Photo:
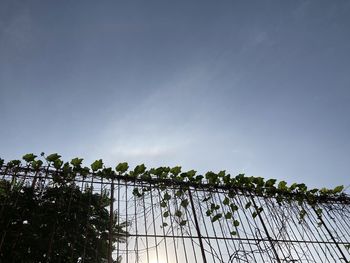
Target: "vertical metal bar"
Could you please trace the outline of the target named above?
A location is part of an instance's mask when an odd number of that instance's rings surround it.
[[[112,242],[113,228],[114,214],[114,210],[113,206],[114,202],[114,179],[112,179],[111,187],[110,200],[110,211],[109,228],[109,235],[108,252],[108,263],[113,263],[112,252]]]
[[[298,232],[300,238],[304,239],[304,233],[310,241],[311,240],[313,236],[314,240],[318,240],[315,234],[314,235],[314,231],[310,231],[310,229],[311,228],[305,228],[303,224],[299,224],[301,226],[302,230],[301,231],[298,227],[298,223],[299,222],[294,220],[301,216],[299,216],[300,211],[299,209],[299,205],[295,203],[292,203],[291,206],[291,218],[293,222],[294,226],[295,225]],[[312,242],[311,243],[312,247],[315,252],[315,253],[309,252],[314,262],[322,261],[323,259],[319,253],[316,245]],[[315,260],[316,254],[319,260]],[[322,248],[321,246],[320,246],[323,253],[325,253]],[[311,222],[311,220],[308,215],[307,217]],[[308,250],[311,246],[307,246],[308,248]]]
[[[167,207],[169,214],[170,223],[172,236],[173,236],[173,243],[174,251],[176,262],[177,263],[179,263],[177,250],[176,245],[177,245],[176,242],[177,238],[175,238],[174,225],[173,221],[175,220],[171,219],[174,217],[171,215],[171,206],[169,200],[167,202]]]
[[[92,174],[91,177],[91,192],[89,196],[88,211],[86,223],[85,238],[84,244],[83,255],[82,263],[86,262],[85,261],[86,255],[86,249],[88,240],[87,235],[88,237],[88,227],[90,218],[91,202],[92,197],[93,193],[93,186],[94,178],[94,174]],[[87,190],[87,193],[89,193],[89,190]]]
[[[275,239],[277,238],[275,233],[274,230],[275,228],[272,223],[275,219],[275,217],[272,217],[272,221],[270,218],[270,221],[267,217],[266,213],[264,213],[267,224],[273,235]],[[279,249],[281,252],[282,256],[282,260],[284,260],[288,258],[288,255],[285,255],[285,253],[283,247],[280,243],[282,242],[277,242],[277,245]],[[261,206],[263,205],[260,198],[258,198],[259,205]],[[265,204],[267,202],[265,198],[264,200]],[[270,211],[271,213],[271,210]],[[276,225],[277,227],[277,224]]]
[[[214,256],[215,252],[211,243],[211,239],[209,235],[205,220],[204,214],[203,212],[202,205],[201,203],[198,205],[199,209],[200,213],[199,213],[203,221],[203,224],[207,240],[206,240],[208,245],[210,249],[210,253],[212,260],[212,262],[215,262],[215,260]],[[200,197],[198,193],[199,191],[195,189],[194,188],[194,193],[196,194],[198,201]]]
[[[185,243],[185,239],[183,233],[183,226],[180,226],[180,229],[182,242],[184,253],[185,258],[185,262],[188,263],[188,259],[186,247]],[[177,203],[177,199],[174,200],[174,205],[177,212],[179,209],[179,207]],[[177,189],[174,189],[174,193],[175,191]]]
[[[202,237],[200,231],[198,220],[196,214],[196,213],[192,196],[190,187],[188,190],[189,194],[189,198],[191,203],[192,210],[195,223],[195,225],[199,241],[202,255],[204,263],[207,263],[205,252],[202,240]]]
[[[119,230],[120,228],[120,195],[121,187],[122,187],[120,182],[120,178],[118,176],[117,185],[118,185],[117,192],[118,190],[117,197],[117,224]],[[119,260],[120,254],[120,247],[119,243],[121,242],[117,242],[117,260]]]
[[[320,215],[317,212],[314,206],[312,206],[313,211],[314,211],[317,216],[317,217],[325,228],[334,243],[342,256],[345,261],[345,262],[349,262],[349,258],[348,260],[345,255],[341,249],[338,243],[335,239],[331,232]]]
[[[143,194],[142,199],[143,210],[144,222],[145,232],[146,246],[146,250],[147,262],[150,262],[149,249],[150,249],[148,239],[148,227],[147,223],[146,208],[145,197]],[[143,188],[143,182],[141,182],[141,188]],[[137,218],[137,215],[135,215],[135,218]]]
[[[126,231],[128,234],[128,182],[129,181],[125,180],[125,213],[126,227]],[[127,240],[126,243],[126,248],[125,252],[126,250],[125,256],[126,254],[126,263],[130,262],[129,261],[129,244]]]
[[[135,262],[139,262],[139,253],[138,236],[138,224],[137,220],[138,214],[137,207],[138,209],[137,202],[137,198],[134,194],[134,209],[135,227],[135,258]],[[136,181],[135,180],[133,186],[135,189],[136,185]]]
[[[319,246],[322,251],[323,255],[323,257],[319,257],[323,259],[323,258],[329,262],[331,262],[327,256],[327,251],[329,251],[330,252],[328,247],[321,242],[328,241],[328,239],[324,239],[324,236],[325,238],[327,234],[326,231],[318,226],[318,220],[317,216],[310,212],[311,210],[311,208],[306,208],[309,210],[307,214],[309,219],[312,224],[312,225],[316,231],[312,231],[313,236],[317,239],[316,240],[320,241]],[[336,254],[337,252],[337,250],[332,247],[332,248]],[[317,238],[316,236],[315,232],[316,234],[317,232]],[[323,247],[324,245],[324,249]]]
[[[290,230],[295,239],[295,234],[293,228],[290,227],[290,220],[285,218],[284,213],[280,208],[278,205],[277,207],[275,202],[269,199],[265,199],[265,205],[267,206],[270,213],[270,218],[272,218],[275,223],[276,227],[277,226],[282,223],[282,228],[287,228],[288,226]],[[295,253],[298,258],[299,262],[302,262],[302,260],[300,256],[299,257],[299,253],[296,249],[296,244],[295,247],[292,243],[293,251],[294,249]],[[289,257],[292,255],[292,251],[288,248],[289,256]],[[285,231],[288,237],[288,240],[292,240],[289,234]],[[280,209],[278,212],[276,209]],[[284,204],[285,206],[288,204]],[[294,260],[293,258],[290,260]]]
[[[217,251],[213,250],[216,252],[219,252],[214,255],[218,258],[219,262],[224,263],[224,258],[223,260],[222,252],[220,246],[218,237],[216,231],[216,229],[213,222],[213,217],[214,216],[210,215],[210,220],[211,228],[213,232],[215,241],[217,247]],[[209,211],[209,206],[207,202],[206,203],[207,208]],[[213,193],[211,193],[212,195],[212,199],[213,197]]]
[[[279,258],[278,254],[275,248],[272,240],[270,236],[266,226],[260,214],[261,213],[257,213],[263,227],[267,237],[269,241],[274,254],[276,258],[276,260],[278,263],[282,263],[281,262]],[[255,209],[257,210],[258,208],[256,204],[253,196],[250,196],[253,203]]]
[[[194,237],[191,230],[192,226],[191,228],[190,222],[194,223],[193,222],[192,217],[189,216],[189,212],[187,208],[187,206],[185,209],[186,219],[188,223],[188,229],[191,243],[194,257],[195,263],[198,263],[197,259],[197,255],[196,250],[194,246],[195,242],[193,238]]]
[[[338,252],[337,248],[334,247],[330,245],[325,245],[325,252],[326,250],[325,254],[326,256],[326,252],[329,252],[329,254],[335,262],[336,261],[338,260],[334,257],[338,257],[338,259],[342,256],[338,254]],[[322,227],[318,226],[317,225],[317,228],[316,229],[320,228],[323,234],[323,236],[327,236],[327,231],[324,231]],[[318,217],[316,217],[312,214],[315,219],[315,223],[317,218]],[[330,247],[334,250],[332,252],[329,247]],[[326,240],[327,241],[329,241],[328,237]],[[322,237],[320,234],[320,238],[322,239]],[[318,222],[317,224],[318,225]],[[318,230],[317,231],[318,233]],[[328,261],[328,258],[327,259]]]
[[[153,196],[153,191],[150,191],[151,205],[152,213],[153,225],[154,239],[155,243],[156,257],[157,263],[159,262],[159,260],[158,245],[159,245],[157,239],[157,233],[155,224],[156,224],[154,209]],[[149,183],[149,187],[152,187],[151,183],[150,185]]]
[[[329,211],[327,206],[323,206],[322,209],[327,212],[328,217],[326,217],[326,221],[327,221],[334,232],[338,233],[342,233],[344,238],[344,234],[347,234],[345,235],[350,236],[348,230],[348,228],[344,227],[341,219],[340,221],[338,217],[331,208]],[[344,240],[338,234],[339,239],[342,241]],[[333,222],[336,228],[335,230],[332,222]],[[336,204],[333,204],[334,207],[336,207]],[[332,213],[332,214],[330,213],[331,211]],[[331,220],[333,221],[330,221]]]
[[[168,249],[167,242],[167,238],[164,227],[165,227],[164,225],[164,221],[162,208],[163,207],[159,206],[160,210],[160,216],[162,225],[162,229],[164,241],[165,250],[166,258],[166,263],[169,263]],[[158,197],[159,201],[158,203],[162,202],[161,201],[161,194],[159,189],[157,189],[158,191]]]
[[[219,201],[222,208],[223,213],[226,214],[226,211],[222,201],[221,194],[224,194],[217,191],[216,192],[215,201],[216,199],[217,201],[216,196],[218,196]],[[230,258],[231,255],[230,254],[229,245],[227,240],[225,238],[224,241],[227,252],[228,257]],[[222,226],[221,222],[220,225],[221,231],[223,236],[225,236],[225,226]],[[225,221],[228,233],[230,233],[230,228],[228,222],[229,221],[225,219],[224,221]],[[234,250],[237,251],[237,249],[235,244],[233,241]],[[240,262],[240,260],[241,259],[237,258],[238,262]],[[232,246],[230,246],[231,250],[232,248]]]
[[[244,197],[246,201],[246,197],[241,195],[238,195],[237,191],[235,192],[236,196],[232,199],[236,202],[235,203],[239,205],[241,209],[240,208],[241,213],[237,213],[239,221],[241,224],[244,233],[247,238],[248,234],[247,228],[249,229],[250,233],[254,238],[259,239],[259,238],[256,232],[255,234],[252,228],[253,224],[253,223],[251,223],[243,204],[243,197]],[[256,245],[260,253],[261,254],[258,254],[263,262],[266,262],[263,256],[263,251],[259,243],[254,244]],[[255,255],[251,242],[247,242],[250,249],[254,259],[254,261],[258,262]],[[238,227],[236,227],[236,231],[239,238],[240,238],[240,234],[238,230]],[[269,248],[266,246],[266,242],[262,242],[266,250]],[[241,220],[245,218],[245,221],[248,226],[248,227],[245,227],[244,221]],[[258,228],[256,224],[256,222],[253,222],[255,223],[255,227]],[[244,217],[240,215],[242,213]],[[259,228],[259,232],[260,234],[260,230]],[[271,259],[270,256],[269,259]]]

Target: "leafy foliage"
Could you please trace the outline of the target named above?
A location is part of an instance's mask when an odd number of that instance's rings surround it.
[[[77,174],[82,175],[90,173],[89,169],[82,168],[82,159],[76,158],[69,163],[63,164],[58,154],[53,154],[46,157],[48,165],[53,164],[60,174],[53,173],[53,185],[32,185],[24,184],[25,180],[18,180],[14,176],[12,181],[0,180],[0,235],[1,239],[0,262],[77,262],[84,257],[84,262],[107,262],[108,256],[109,232],[110,222],[112,227],[111,235],[113,244],[117,242],[125,242],[129,234],[123,229],[127,226],[127,222],[121,222],[118,226],[116,215],[110,220],[110,214],[107,208],[111,201],[107,193],[97,194],[87,187],[82,191],[73,181]],[[29,167],[35,171],[41,167],[43,163],[41,160],[35,160],[36,156],[32,154],[27,154],[22,157]],[[20,162],[11,162],[6,165],[6,170],[16,169],[20,166]],[[101,162],[95,164],[94,169],[101,169]],[[1,163],[0,168],[5,164]]]
[[[82,159],[78,158],[74,158],[71,162],[64,163],[60,159],[60,155],[56,154],[51,154],[46,157],[47,167],[51,165],[59,172],[59,176],[54,177],[55,182],[60,183],[68,183],[73,181],[76,176],[86,176],[87,174],[107,180],[113,180],[117,178],[129,181],[140,181],[149,183],[154,187],[135,187],[132,192],[136,197],[141,198],[150,193],[155,189],[160,191],[161,198],[159,205],[163,210],[163,219],[166,221],[170,216],[174,216],[176,222],[182,227],[186,225],[187,221],[185,217],[189,204],[189,192],[190,188],[204,188],[210,191],[220,189],[224,191],[224,198],[222,202],[218,203],[216,199],[210,194],[201,199],[195,200],[198,203],[206,203],[208,208],[205,214],[214,222],[221,220],[231,220],[232,224],[235,228],[239,227],[240,223],[236,214],[239,209],[248,209],[253,219],[257,218],[264,208],[256,205],[253,196],[258,196],[266,198],[274,198],[279,205],[285,202],[297,202],[300,206],[300,223],[303,221],[307,213],[303,206],[305,204],[312,206],[320,219],[323,211],[316,206],[319,201],[326,202],[344,197],[343,190],[343,186],[338,186],[333,189],[309,189],[304,183],[294,183],[289,185],[284,181],[277,182],[274,178],[266,180],[261,177],[248,177],[243,174],[232,176],[225,171],[221,171],[217,173],[210,171],[203,175],[196,175],[196,171],[192,170],[185,172],[178,166],[172,168],[168,167],[162,167],[147,169],[144,164],[136,166],[133,170],[129,170],[128,164],[124,162],[117,165],[115,169],[105,167],[101,159],[93,162],[90,168],[82,166]],[[37,157],[33,154],[28,154],[23,157],[29,167],[35,171],[43,168],[43,161],[34,159]],[[251,199],[241,208],[235,203],[235,195],[245,195]],[[18,159],[7,163],[7,167],[13,167],[20,166]],[[173,194],[167,187],[174,184],[179,189]],[[174,207],[171,203],[179,201],[179,206]],[[167,222],[163,222],[162,227],[169,226]],[[236,229],[230,234],[237,235]]]

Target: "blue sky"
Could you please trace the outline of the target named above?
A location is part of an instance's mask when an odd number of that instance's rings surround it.
[[[350,185],[350,155],[350,1],[112,1],[5,1],[0,1],[0,110],[1,118],[0,141],[1,156],[6,159],[18,158],[28,152],[58,152],[66,159],[79,156],[89,162],[102,157],[109,166],[124,160],[132,165],[144,163],[148,166],[181,165],[186,169],[194,169],[200,172],[226,170],[232,174],[242,173],[295,182],[304,182],[316,187],[323,186]]]

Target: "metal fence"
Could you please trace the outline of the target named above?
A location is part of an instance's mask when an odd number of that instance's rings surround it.
[[[324,211],[321,217],[314,209],[306,203],[300,204],[289,202],[278,203],[274,198],[248,195],[238,192],[230,201],[234,202],[239,208],[235,214],[241,225],[236,226],[229,220],[222,219],[213,223],[210,216],[205,215],[209,205],[202,201],[209,193],[212,199],[223,208],[225,212],[229,212],[229,207],[221,205],[228,191],[222,188],[214,189],[206,187],[189,187],[185,194],[190,201],[183,216],[187,220],[187,225],[182,225],[175,213],[170,213],[168,217],[163,216],[165,211],[173,211],[180,207],[180,199],[167,201],[166,206],[161,206],[162,198],[160,193],[161,189],[157,188],[152,180],[147,180],[118,177],[113,182],[103,179],[94,181],[90,175],[86,177],[77,177],[74,182],[81,190],[88,189],[93,189],[92,193],[107,193],[114,200],[110,208],[115,212],[117,224],[127,222],[125,229],[129,234],[126,242],[115,242],[110,260],[118,258],[121,262],[132,263],[136,262],[157,263],[248,262],[350,262],[349,246],[350,242],[350,200],[348,196],[344,196],[340,199],[329,202],[319,202],[316,206]],[[36,187],[42,187],[53,183],[52,178],[54,172],[44,168],[38,172],[23,168],[12,171],[3,167],[0,174],[3,180],[11,181],[16,180],[28,185],[32,184],[34,177],[39,178],[36,183]],[[174,197],[181,186],[177,183],[167,181],[167,189]],[[244,209],[248,201],[264,209],[256,218],[251,216],[254,212],[253,207]],[[134,196],[133,191],[136,187],[141,188],[149,187],[149,194],[141,196]],[[300,220],[301,208],[307,212],[304,219]],[[4,235],[5,229],[0,229],[2,240],[6,242]],[[84,263],[84,257],[78,260]],[[233,237],[232,230],[237,233]]]

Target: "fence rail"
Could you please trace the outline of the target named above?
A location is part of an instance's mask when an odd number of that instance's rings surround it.
[[[84,177],[77,176],[72,183],[82,191],[91,190],[91,196],[107,194],[113,202],[106,208],[109,213],[111,225],[114,219],[117,225],[124,224],[124,229],[128,234],[125,242],[110,242],[107,249],[109,254],[108,262],[119,260],[123,262],[169,263],[250,262],[350,262],[350,198],[345,195],[335,199],[325,201],[319,200],[316,207],[323,210],[322,216],[311,206],[305,202],[301,203],[283,201],[279,203],[274,198],[245,193],[239,189],[213,188],[205,184],[199,185],[165,180],[164,184],[171,195],[176,197],[176,193],[184,184],[188,186],[185,195],[190,201],[181,220],[185,220],[187,224],[181,224],[180,217],[174,213],[181,205],[181,199],[173,199],[162,205],[163,200],[156,179],[137,179],[120,176],[113,181],[104,179],[97,180],[90,174]],[[1,180],[39,189],[55,184],[56,171],[46,168],[36,171],[24,167],[15,170],[4,167],[0,171]],[[230,212],[230,207],[223,204],[229,190],[236,190],[236,195],[230,198],[230,202],[235,203],[239,209],[234,213],[241,224],[235,225],[232,220],[223,219],[212,222],[212,216],[207,216],[208,204],[202,201],[210,194],[212,199],[223,208],[225,213]],[[6,234],[8,229],[1,229],[0,260],[3,246],[7,241]],[[134,188],[150,188],[149,194],[137,196],[134,193]],[[98,258],[90,259],[79,257],[78,262],[102,262]],[[252,218],[256,207],[263,207],[262,212]],[[66,262],[62,259],[56,261],[52,255],[46,262]],[[300,216],[302,209],[307,213],[301,221]],[[57,245],[54,241],[49,245],[51,250]],[[12,226],[11,217],[5,226]],[[250,208],[245,209],[247,203],[253,204]],[[169,216],[164,216],[165,211],[170,211]],[[84,252],[90,244],[85,243]],[[5,211],[0,210],[0,219]],[[0,202],[3,208],[6,200]],[[19,249],[14,243],[13,250]],[[86,217],[92,216],[87,212]]]

